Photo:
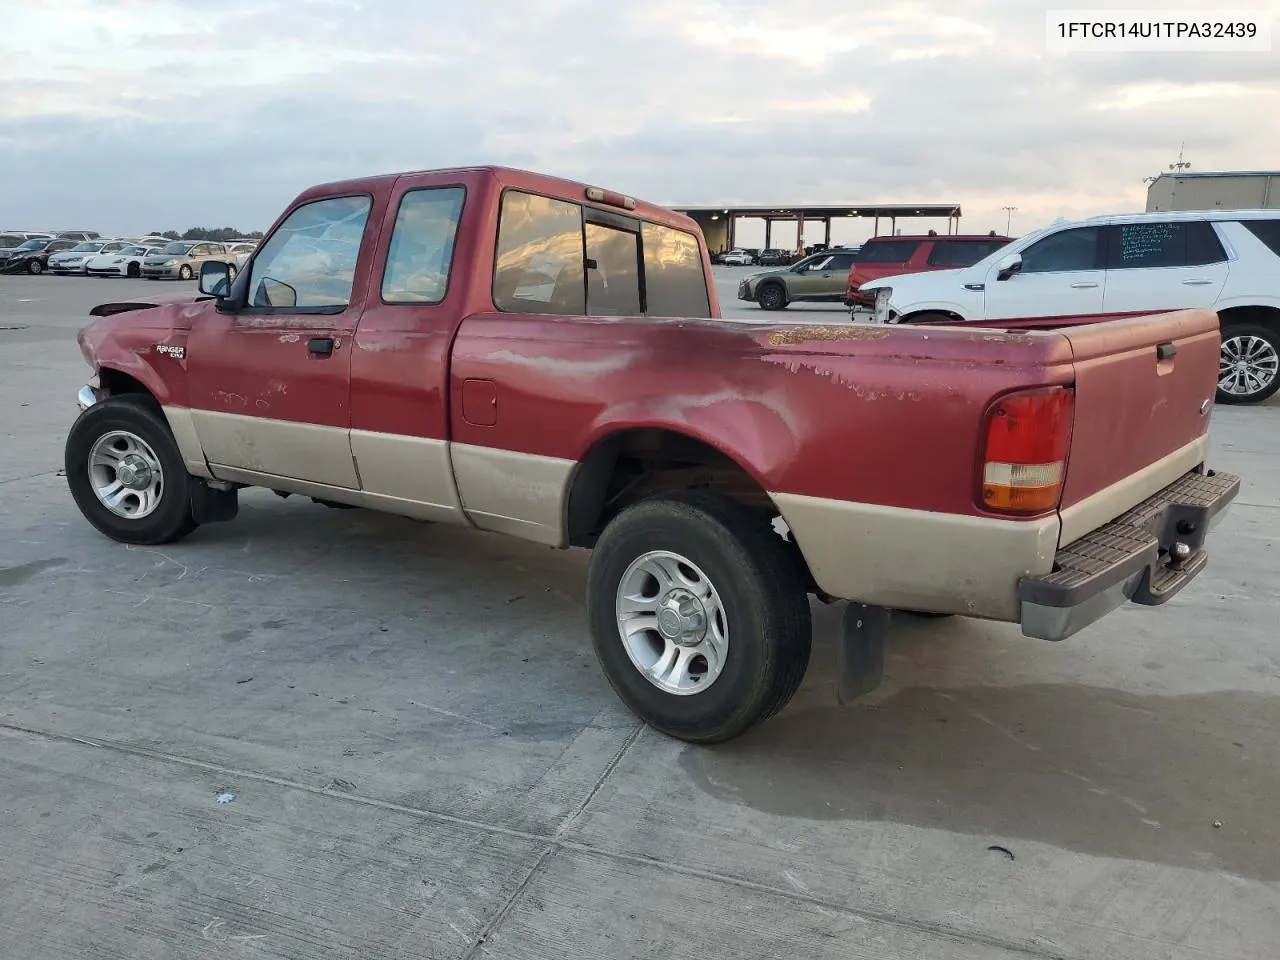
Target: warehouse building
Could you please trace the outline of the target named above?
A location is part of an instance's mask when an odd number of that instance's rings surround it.
[[[1280,171],[1202,172],[1183,172],[1163,173],[1149,184],[1146,211],[1151,212],[1176,211],[1181,210],[1280,209]]]

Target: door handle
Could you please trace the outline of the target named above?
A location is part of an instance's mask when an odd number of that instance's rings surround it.
[[[310,354],[317,356],[326,357],[332,354],[334,347],[334,339],[330,337],[316,337],[308,340],[307,349]]]
[[[1214,281],[1210,279],[1200,278],[1182,280],[1183,285],[1208,285],[1213,283]]]
[[[1099,284],[1095,282],[1077,282],[1071,284],[1071,288],[1076,289],[1089,289],[1098,287]]]

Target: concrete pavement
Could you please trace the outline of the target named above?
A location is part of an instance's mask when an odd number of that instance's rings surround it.
[[[564,958],[1057,958],[1273,958],[1280,933],[1280,737],[1280,604],[1273,544],[1280,529],[1280,402],[1214,411],[1214,464],[1244,475],[1245,492],[1214,536],[1210,568],[1167,608],[1125,610],[1059,646],[1029,641],[1004,624],[907,619],[895,635],[883,688],[853,707],[835,707],[832,640],[840,609],[816,606],[815,660],[792,706],[754,733],[722,748],[692,748],[641,727],[614,697],[592,659],[583,610],[585,554],[248,491],[239,518],[162,549],[130,549],[103,539],[78,514],[58,473],[76,390],[88,375],[73,338],[93,302],[158,290],[148,282],[0,277],[0,892],[0,958]],[[738,273],[722,271],[726,307]],[[844,311],[822,306],[785,320]]]

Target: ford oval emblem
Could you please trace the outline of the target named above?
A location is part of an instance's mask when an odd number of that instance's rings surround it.
[[[1211,406],[1211,399],[1205,399],[1200,406],[1200,411],[1201,415],[1206,414],[1209,410]]]

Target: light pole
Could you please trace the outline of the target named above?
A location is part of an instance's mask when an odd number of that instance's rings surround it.
[[[1010,235],[1011,225],[1011,214],[1018,209],[1016,206],[1005,206],[1001,208],[1007,213],[1006,228],[1006,236]]]

